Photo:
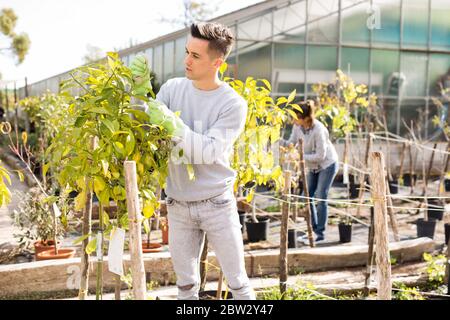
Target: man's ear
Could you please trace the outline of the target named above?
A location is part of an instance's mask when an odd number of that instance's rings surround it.
[[[223,64],[224,60],[221,56],[220,58],[215,59],[214,63],[214,67],[217,68],[221,68],[219,67]]]

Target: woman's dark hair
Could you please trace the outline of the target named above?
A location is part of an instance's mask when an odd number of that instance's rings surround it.
[[[314,119],[314,115],[315,111],[314,106],[314,101],[312,100],[305,100],[307,101],[303,101],[298,104],[300,107],[302,111],[298,110],[299,109],[294,109],[295,114],[296,114],[299,119],[304,119],[309,118],[312,120]]]

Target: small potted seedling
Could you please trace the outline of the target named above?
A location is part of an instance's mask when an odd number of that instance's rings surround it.
[[[339,237],[341,243],[346,243],[351,242],[352,230],[352,220],[350,216],[345,216],[340,219],[339,225],[338,223]]]
[[[417,236],[418,238],[423,237],[427,237],[433,239],[434,237],[435,230],[436,224],[436,219],[430,218],[429,213],[429,209],[428,204],[424,211],[424,218],[419,218],[417,221]]]

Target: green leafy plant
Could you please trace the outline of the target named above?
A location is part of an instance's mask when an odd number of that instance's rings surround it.
[[[27,250],[35,241],[40,240],[44,242],[54,239],[54,223],[51,205],[45,201],[46,197],[38,188],[32,188],[28,193],[21,195],[21,201],[17,209],[14,210],[11,214],[15,225],[20,232],[14,234],[14,236],[18,241],[20,247]],[[63,208],[61,216],[57,220],[57,232],[56,237],[60,239],[63,237],[68,229],[67,218],[68,212],[65,206],[60,206]]]
[[[352,225],[353,223],[352,217],[347,215],[341,215],[339,219],[339,223],[347,225]]]
[[[402,283],[394,282],[392,287],[399,289],[399,291],[395,290],[394,292],[393,290],[393,299],[396,300],[425,300],[424,296],[421,294],[419,288],[415,287],[409,287]]]
[[[231,167],[238,172],[235,184],[235,192],[240,188],[247,188],[249,192],[246,199],[249,203],[252,199],[257,185],[265,185],[271,182],[275,183],[275,190],[280,190],[283,184],[281,167],[275,163],[273,151],[271,147],[280,139],[280,129],[287,117],[286,113],[296,114],[288,108],[300,109],[298,105],[293,103],[296,94],[295,90],[287,97],[280,97],[275,100],[270,96],[271,92],[271,87],[270,82],[265,79],[256,79],[249,77],[244,81],[227,77],[223,80],[228,83],[235,91],[245,99],[248,108],[244,131],[238,138],[234,145],[234,151],[231,160]],[[227,68],[225,63],[220,71],[223,74]]]
[[[108,53],[106,63],[91,64],[77,69],[71,74],[71,78],[61,84],[61,90],[68,95],[68,90],[74,88],[80,91],[79,96],[74,96],[66,115],[70,120],[66,130],[57,133],[46,153],[50,158],[50,164],[61,168],[57,175],[57,179],[61,187],[77,191],[78,195],[75,199],[75,210],[82,210],[85,205],[87,193],[94,192],[102,206],[108,206],[111,199],[118,205],[117,219],[108,224],[105,234],[109,233],[114,226],[128,228],[124,170],[124,160],[135,160],[137,169],[137,180],[144,219],[144,229],[149,230],[148,221],[160,204],[155,194],[157,188],[164,185],[168,170],[168,160],[171,147],[170,137],[163,127],[149,124],[149,117],[138,104],[133,103],[135,97],[146,102],[152,107],[152,103],[147,97],[131,95],[131,72],[120,60],[116,53]],[[97,140],[97,147],[92,149],[92,140]]]
[[[375,105],[377,97],[373,94],[369,96],[367,86],[362,84],[356,85],[350,77],[344,74],[341,70],[337,70],[335,78],[331,83],[319,83],[312,86],[313,91],[317,96],[318,107],[316,113],[316,117],[325,124],[328,124],[328,128],[332,139],[345,136],[345,134],[353,131],[357,123],[357,119],[351,113],[357,113],[362,114]]]
[[[433,255],[425,252],[423,255],[423,259],[427,262],[427,266],[426,271],[428,275],[428,284],[430,288],[437,288],[443,284],[445,275],[445,265],[446,259],[445,255],[440,254],[440,255],[433,256]]]
[[[265,300],[329,300],[333,297],[328,297],[316,291],[314,285],[310,283],[305,284],[307,285],[297,285],[292,287],[288,287],[284,295],[281,294],[279,286],[270,287],[258,294],[258,299]]]

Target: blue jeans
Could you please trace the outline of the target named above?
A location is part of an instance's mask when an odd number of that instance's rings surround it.
[[[338,171],[339,167],[337,161],[326,168],[321,170],[312,170],[307,173],[307,183],[310,198],[327,199],[329,190]],[[313,200],[310,202],[312,221],[312,226],[315,233],[319,239],[324,238],[324,232],[326,227],[328,216],[328,212],[327,201]]]

